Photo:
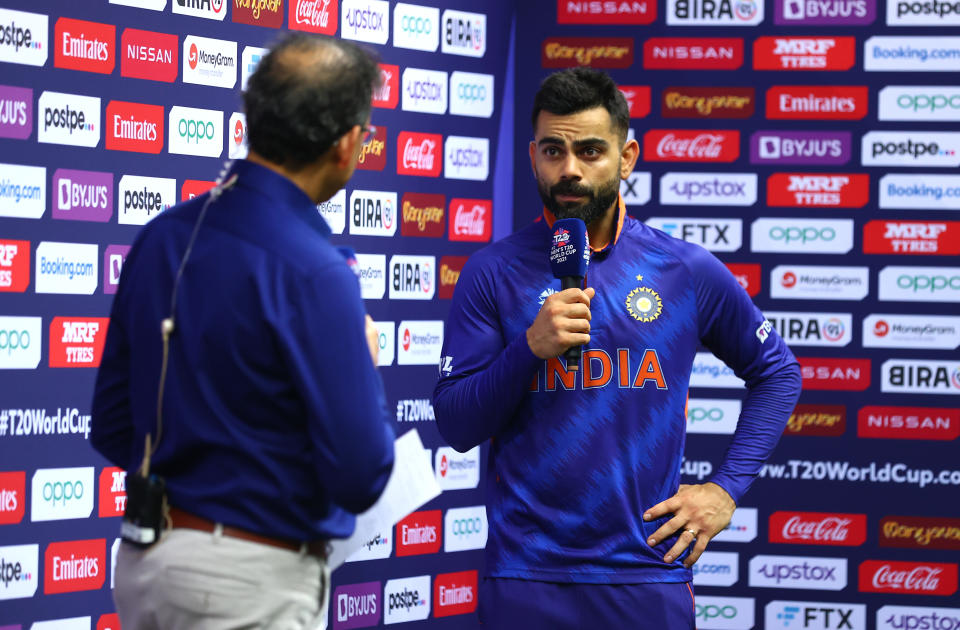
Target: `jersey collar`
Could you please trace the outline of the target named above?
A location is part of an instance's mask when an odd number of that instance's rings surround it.
[[[598,246],[591,243],[590,248],[593,253],[600,253],[608,251],[615,245],[619,238],[623,227],[626,213],[625,204],[622,195],[618,195],[616,225],[614,237],[611,241]],[[543,209],[543,217],[548,226],[551,230],[557,218],[545,206]]]

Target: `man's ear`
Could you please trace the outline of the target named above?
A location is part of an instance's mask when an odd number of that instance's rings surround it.
[[[535,159],[537,148],[535,141],[531,141],[529,145],[529,156],[530,154],[531,167],[535,176],[536,176],[536,166]]]
[[[334,162],[338,167],[343,168],[349,167],[352,161],[354,160],[362,129],[360,125],[355,125],[341,137],[333,146],[333,154]]]
[[[632,172],[638,159],[640,150],[639,145],[635,138],[626,142],[621,150],[621,158],[620,175],[621,179],[627,179]]]

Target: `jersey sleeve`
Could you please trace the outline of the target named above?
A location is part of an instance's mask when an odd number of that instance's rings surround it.
[[[743,496],[776,446],[799,396],[801,387],[799,366],[790,350],[726,267],[709,252],[697,247],[688,262],[696,287],[700,342],[733,370],[736,375],[745,381],[747,391],[736,430],[722,462],[711,481],[723,487],[737,503]]]
[[[440,377],[434,391],[433,401],[438,429],[445,440],[461,453],[496,435],[510,420],[518,408],[540,360],[530,349],[524,333],[513,339],[504,339],[497,310],[496,289],[497,265],[488,257],[474,257],[467,262],[456,285],[446,328],[440,367]]]

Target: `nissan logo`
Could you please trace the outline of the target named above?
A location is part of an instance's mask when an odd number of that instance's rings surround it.
[[[408,32],[416,34],[430,34],[432,31],[432,21],[426,18],[407,16],[403,16],[401,19],[401,28],[404,32]]]

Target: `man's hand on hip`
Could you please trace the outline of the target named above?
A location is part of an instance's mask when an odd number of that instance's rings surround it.
[[[538,357],[544,359],[556,357],[572,346],[589,344],[590,338],[590,301],[595,295],[595,291],[592,287],[584,290],[574,288],[555,293],[546,298],[534,322],[526,331],[527,342],[532,352]]]
[[[681,484],[675,495],[647,510],[643,516],[645,521],[653,520],[672,513],[673,517],[659,528],[647,541],[652,547],[679,530],[683,530],[677,541],[664,557],[664,562],[673,562],[692,543],[696,543],[684,563],[689,569],[695,564],[705,549],[710,540],[729,524],[736,506],[729,494],[719,485],[709,482],[704,484],[692,485]]]

